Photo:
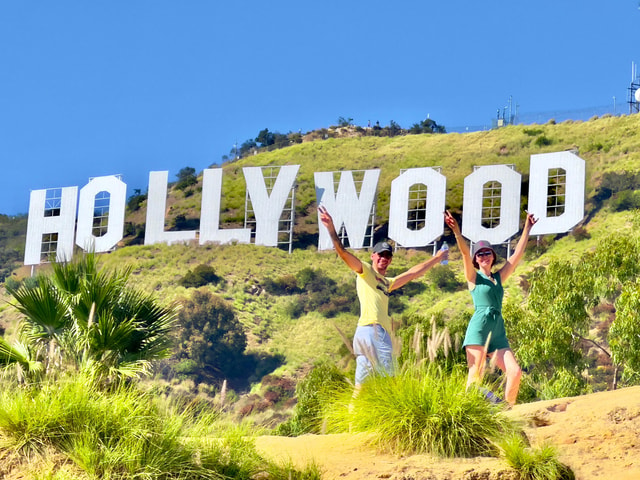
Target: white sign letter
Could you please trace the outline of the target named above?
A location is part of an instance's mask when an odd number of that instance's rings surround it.
[[[72,259],[74,242],[75,220],[77,200],[77,187],[66,187],[60,189],[60,197],[55,200],[54,209],[47,205],[47,189],[31,191],[24,259],[24,265],[36,265],[41,263],[43,235],[52,234],[57,234],[56,261],[67,261]],[[46,213],[55,213],[55,215],[46,215]]]
[[[299,165],[280,166],[278,176],[270,194],[268,193],[261,167],[247,167],[243,168],[248,193],[250,197],[256,220],[255,244],[267,246],[277,246],[279,223],[285,203],[294,185]]]
[[[432,242],[442,235],[444,228],[443,213],[445,209],[446,183],[446,177],[430,167],[408,169],[392,181],[391,187],[389,227],[389,237],[403,247],[422,247]],[[407,225],[408,221],[409,189],[415,184],[422,184],[427,187],[426,216],[424,227],[418,230],[410,230]]]
[[[169,245],[176,243],[185,243],[196,239],[196,231],[173,231],[167,232],[164,230],[167,193],[168,171],[151,171],[149,177],[149,184],[147,204],[147,211],[145,235],[145,245],[150,245],[158,243],[165,243]]]
[[[540,219],[531,229],[531,235],[540,235],[567,232],[583,219],[584,213],[585,179],[585,161],[570,151],[531,155],[530,168],[530,183],[528,205],[529,211]],[[564,195],[564,212],[560,215],[551,217],[547,216],[547,205],[549,181],[549,172],[553,169],[564,169],[566,176]]]
[[[364,240],[376,193],[380,170],[366,170],[364,176],[359,197],[356,191],[355,185],[351,171],[345,171],[341,173],[337,194],[334,191],[333,172],[318,172],[314,174],[316,189],[316,196],[318,205],[323,204],[331,214],[337,231],[344,224],[349,240],[349,245],[355,249],[364,247]],[[318,250],[325,250],[332,249],[333,245],[326,229],[320,227]]]
[[[201,210],[200,231],[199,243],[202,245],[208,242],[218,242],[222,244],[229,243],[235,240],[240,243],[250,243],[251,234],[251,230],[247,228],[241,229],[219,229],[221,195],[222,183],[222,168],[206,169],[203,172],[203,184]]]
[[[80,191],[80,195],[76,239],[76,244],[86,251],[92,250],[97,253],[110,251],[123,237],[126,199],[126,184],[114,175],[94,178],[84,187]],[[93,235],[93,223],[95,212],[95,204],[96,196],[103,191],[109,193],[108,220],[106,233],[98,237]]]
[[[464,179],[464,189],[462,234],[473,242],[481,240],[486,240],[493,244],[499,244],[514,236],[519,230],[519,217],[521,182],[521,175],[506,165],[498,165],[494,166],[482,166]],[[499,225],[492,228],[482,226],[483,194],[484,185],[489,182],[497,182],[501,184],[501,188],[499,216]]]

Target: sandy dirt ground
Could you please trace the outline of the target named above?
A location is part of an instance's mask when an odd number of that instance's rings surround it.
[[[578,480],[640,480],[640,386],[613,391],[597,393],[590,395],[517,405],[507,414],[524,422],[524,429],[533,446],[547,440],[557,448],[560,460],[571,468]],[[313,461],[320,466],[325,480],[336,479],[354,480],[371,479],[411,480],[468,479],[503,480],[515,478],[507,464],[502,459],[481,457],[466,459],[444,460],[425,455],[397,456],[377,451],[367,444],[367,436],[350,434],[306,435],[295,438],[267,436],[259,437],[256,442],[258,449],[267,457],[275,460],[290,461],[301,467]]]

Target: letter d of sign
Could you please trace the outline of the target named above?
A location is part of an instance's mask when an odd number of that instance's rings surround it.
[[[541,235],[567,232],[584,218],[585,178],[585,161],[570,151],[531,155],[530,168],[530,192],[528,202],[528,210],[540,220],[531,228],[531,235]],[[555,192],[550,192],[552,171],[555,178],[553,188]],[[551,205],[557,205],[562,207],[561,209],[548,207]],[[554,198],[549,197],[554,194]]]

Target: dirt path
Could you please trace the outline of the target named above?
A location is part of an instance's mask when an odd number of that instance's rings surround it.
[[[525,430],[533,445],[547,440],[558,448],[561,460],[572,468],[578,480],[640,480],[640,386],[610,392],[602,392],[591,395],[518,405],[509,414],[527,423]],[[318,464],[324,473],[323,479],[363,480],[380,478],[396,480],[475,479],[510,479],[512,475],[506,463],[499,459],[481,457],[451,461],[438,459],[425,455],[398,456],[377,452],[367,444],[366,435],[334,434],[330,435],[306,435],[295,438],[264,436],[257,439],[256,444],[259,450],[269,458],[292,462],[301,467],[311,462]]]

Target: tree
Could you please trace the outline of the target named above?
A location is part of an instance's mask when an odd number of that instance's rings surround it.
[[[548,266],[536,269],[529,278],[530,292],[525,305],[506,304],[505,315],[517,354],[523,365],[528,366],[532,375],[545,380],[560,379],[568,385],[567,375],[572,375],[576,382],[584,382],[582,373],[587,366],[587,350],[594,348],[606,357],[611,358],[614,367],[611,385],[616,388],[618,380],[618,373],[621,369],[623,381],[634,382],[640,380],[639,331],[637,324],[637,310],[640,305],[640,237],[634,233],[608,238],[600,242],[594,251],[589,251],[576,261],[551,261]],[[600,338],[593,333],[594,321],[593,310],[603,302],[615,305],[616,314],[607,336]],[[559,370],[563,371],[564,379],[555,374]]]
[[[391,137],[396,136],[402,133],[402,129],[398,123],[393,120],[391,120],[389,125],[388,128],[389,136]]]
[[[170,341],[169,333],[176,315],[175,306],[161,306],[154,297],[127,285],[131,269],[112,271],[99,268],[95,254],[87,254],[69,262],[53,263],[51,275],[40,275],[36,284],[26,281],[16,289],[8,289],[14,300],[13,304],[22,315],[19,340],[12,347],[3,339],[0,348],[0,362],[7,366],[17,366],[25,375],[36,374],[55,375],[66,370],[83,371],[99,382],[105,382],[135,377],[149,373],[152,361],[168,356]]]
[[[175,355],[176,359],[180,361],[190,360],[195,363],[192,372],[198,381],[207,380],[221,380],[227,378],[232,378],[242,371],[242,359],[247,343],[246,335],[232,307],[219,296],[213,294],[205,289],[194,290],[192,297],[183,301],[183,307],[179,313],[178,350]]]
[[[409,134],[420,134],[429,133],[427,134],[436,133],[446,133],[446,128],[443,126],[437,124],[434,120],[428,118],[418,123],[414,123],[409,130]]]
[[[640,310],[640,279],[634,281],[624,285],[616,303],[616,318],[610,329],[609,338],[614,365],[624,365],[623,379],[632,383],[637,383],[640,379],[640,323],[637,318]]]
[[[284,148],[290,145],[290,141],[288,135],[282,134],[277,132],[273,134],[273,146],[276,148]]]
[[[268,128],[264,128],[266,129],[261,130],[255,140],[255,141],[259,143],[261,147],[266,147],[275,144],[275,138],[273,133],[269,132]]]
[[[241,144],[239,151],[235,150],[236,149],[232,150],[233,155],[234,153],[234,158],[237,158],[238,153],[240,157],[244,157],[257,148],[257,142],[251,139],[248,139]]]
[[[142,194],[141,189],[135,189],[133,195],[130,196],[127,201],[127,206],[132,213],[138,210],[143,202],[147,199],[147,194]]]
[[[190,186],[197,184],[197,179],[196,170],[191,167],[184,167],[178,172],[177,176],[178,180],[175,187],[180,190],[184,190]]]

